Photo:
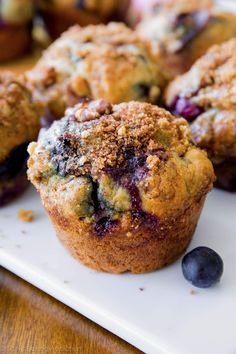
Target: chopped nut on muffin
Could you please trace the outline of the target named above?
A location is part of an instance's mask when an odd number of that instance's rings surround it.
[[[236,99],[235,95],[236,85],[236,39],[233,39],[223,44],[214,46],[200,59],[193,66],[190,71],[174,80],[169,86],[166,93],[166,104],[172,112],[185,118],[192,123],[191,127],[194,140],[199,147],[206,149],[214,165],[217,177],[216,185],[224,189],[232,191],[236,191],[236,116],[235,109]]]
[[[154,13],[140,24],[137,28],[138,33],[142,36],[151,40],[153,44],[153,50],[162,48],[163,54],[165,58],[166,70],[168,70],[170,78],[187,71],[196,60],[205,53],[208,48],[215,44],[219,44],[235,36],[236,36],[236,15],[221,12],[214,9],[212,0],[167,0],[154,7]]]
[[[55,228],[58,236],[74,256],[85,264],[95,269],[116,273],[128,271],[139,273],[155,270],[173,262],[187,247],[192,237],[207,193],[211,190],[214,177],[212,165],[205,152],[197,148],[191,143],[188,123],[182,118],[176,118],[163,109],[147,103],[133,102],[112,105],[104,99],[92,101],[87,100],[67,110],[66,116],[59,121],[55,121],[37,143],[31,143],[29,147],[28,177],[40,193],[42,201]]]
[[[16,78],[12,73],[5,73],[0,76],[0,155],[0,207],[6,203],[13,197],[24,189],[27,184],[26,170],[27,150],[28,143],[37,138],[39,127],[39,110],[35,107],[31,101],[31,95],[25,87],[21,78]]]
[[[46,50],[42,58],[34,68],[26,74],[29,86],[33,91],[35,101],[41,101],[47,108],[47,116],[61,118],[64,114],[64,109],[87,97],[108,99],[111,103],[134,100],[145,101],[156,103],[158,101],[165,79],[156,57],[151,54],[149,43],[141,39],[131,30],[121,23],[110,23],[109,25],[89,26],[85,28],[75,26],[66,32]]]

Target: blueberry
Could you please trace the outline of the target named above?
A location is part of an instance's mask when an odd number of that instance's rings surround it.
[[[195,286],[201,288],[208,288],[217,283],[220,279],[222,275],[223,271],[223,262],[220,256],[213,250],[207,247],[197,247],[183,257],[182,264],[182,269],[185,279],[192,283]]]
[[[176,101],[175,108],[176,113],[188,120],[190,122],[191,122],[203,112],[202,108],[193,103],[188,99],[179,97]]]

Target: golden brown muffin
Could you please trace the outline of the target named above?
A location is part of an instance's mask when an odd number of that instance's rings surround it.
[[[119,1],[115,0],[47,0],[37,0],[36,2],[42,16],[43,17],[50,34],[54,39],[58,37],[61,33],[68,29],[71,25],[78,24],[84,26],[91,24],[98,24],[103,22],[107,20],[110,15],[117,9],[119,5]]]
[[[9,60],[14,59],[23,54],[30,48],[31,40],[31,26],[33,15],[33,5],[32,0],[1,0],[0,7],[0,61],[5,61]]]
[[[16,78],[12,73],[5,73],[0,76],[0,154],[0,206],[6,203],[14,196],[20,192],[25,188],[27,180],[26,175],[26,170],[27,148],[29,142],[36,139],[39,128],[39,114],[35,107],[31,101],[31,95],[25,87],[21,78]]]
[[[29,86],[33,92],[35,101],[42,102],[47,107],[50,114],[58,118],[64,115],[65,108],[77,103],[79,98],[87,96],[94,98],[103,98],[108,100],[112,103],[134,100],[157,102],[165,80],[159,64],[152,55],[149,45],[146,41],[142,40],[131,30],[121,23],[110,23],[109,25],[89,26],[85,28],[75,26],[66,32],[46,50],[43,56],[34,69],[26,74]]]
[[[193,137],[197,145],[202,148],[206,149],[210,157],[214,164],[216,173],[218,178],[217,185],[227,190],[236,191],[236,117],[235,108],[236,100],[235,96],[236,84],[236,39],[233,39],[223,44],[214,46],[200,59],[193,66],[190,71],[174,80],[169,86],[166,93],[166,103],[172,112],[181,115],[191,122],[193,121],[192,128]]]
[[[236,36],[236,16],[232,14],[220,12],[214,9],[212,0],[167,0],[156,8],[156,13],[142,22],[137,28],[138,33],[144,37],[152,41],[154,51],[161,47],[165,58],[166,69],[172,78],[187,71],[197,59],[203,55],[212,45],[221,43],[235,36]]]
[[[186,120],[174,117],[163,109],[147,103],[133,102],[112,105],[103,99],[81,103],[67,110],[66,117],[54,123],[38,142],[29,146],[28,176],[39,192],[44,205],[59,237],[75,258],[94,269],[116,273],[127,272],[142,273],[160,268],[172,262],[183,253],[191,240],[207,193],[211,190],[214,177],[212,165],[204,152],[194,146],[190,141],[190,133]]]

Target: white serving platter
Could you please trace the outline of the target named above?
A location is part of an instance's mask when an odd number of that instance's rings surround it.
[[[193,241],[188,249],[201,245],[205,245],[213,248],[223,257],[225,269],[222,280],[218,285],[210,289],[195,289],[182,277],[180,260],[174,264],[160,271],[142,275],[111,275],[90,270],[73,259],[61,245],[42,207],[38,196],[32,187],[25,194],[13,203],[0,211],[0,264],[26,280],[99,324],[147,353],[168,354],[236,354],[235,322],[236,316],[236,205],[235,195],[220,191],[214,190],[209,196]],[[31,223],[25,223],[17,219],[17,213],[20,208],[33,209],[36,219]]]

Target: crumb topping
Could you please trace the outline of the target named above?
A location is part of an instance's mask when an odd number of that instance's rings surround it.
[[[141,104],[134,102],[112,106],[104,100],[96,100],[98,101],[85,102],[78,104],[74,109],[68,109],[67,113],[68,117],[64,118],[61,122],[57,122],[52,126],[39,143],[39,150],[46,148],[49,153],[51,162],[62,175],[68,174],[77,176],[90,174],[96,179],[104,168],[113,167],[117,167],[123,163],[125,158],[125,154],[128,148],[132,147],[137,155],[144,153],[149,154],[148,162],[151,166],[153,158],[157,162],[152,155],[158,151],[172,151],[180,156],[185,154],[190,145],[187,124],[184,119],[176,119],[163,109],[147,104]],[[163,160],[160,153],[154,154],[159,161]]]
[[[1,143],[0,148],[0,162],[6,159],[12,149],[26,142],[36,139],[39,128],[39,110],[31,101],[31,95],[24,85],[22,78],[17,78],[11,73],[6,73],[0,75],[0,139]]]

